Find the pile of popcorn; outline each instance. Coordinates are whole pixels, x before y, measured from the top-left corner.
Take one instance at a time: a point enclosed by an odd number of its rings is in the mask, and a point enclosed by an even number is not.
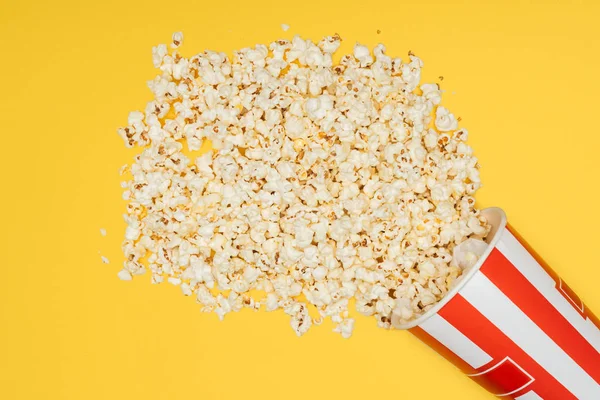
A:
[[[351,299],[359,313],[373,317],[383,329],[412,320],[427,311],[448,292],[462,271],[452,256],[454,247],[469,238],[484,238],[490,227],[474,206],[474,194],[480,185],[478,164],[454,115],[440,105],[442,92],[437,84],[420,84],[422,61],[410,52],[407,60],[387,56],[383,44],[371,49],[358,44],[335,65],[331,58],[342,42],[338,35],[326,37],[317,43],[297,37],[235,51],[231,59],[224,53],[206,51],[187,59],[176,52],[184,37],[175,33],[170,48],[163,44],[153,48],[153,61],[160,74],[148,84],[155,98],[142,111],[131,112],[126,126],[118,131],[127,146],[141,148],[132,166],[124,166],[122,173],[131,173],[131,179],[123,183],[127,226],[123,248],[126,258],[120,278],[126,280],[149,271],[155,284],[165,280],[180,287],[184,295],[195,296],[204,311],[217,313],[219,317],[244,308],[273,310],[282,309],[291,317],[291,326],[299,336],[329,316],[342,336],[350,337],[354,323],[348,312]],[[184,155],[199,150],[206,140],[213,149],[193,159]]]

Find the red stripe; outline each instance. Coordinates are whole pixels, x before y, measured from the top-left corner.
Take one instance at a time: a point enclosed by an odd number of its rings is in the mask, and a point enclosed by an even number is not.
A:
[[[485,379],[494,383],[495,387],[492,392],[497,395],[504,395],[517,392],[530,385],[533,383],[533,377],[529,375],[513,361],[509,358],[506,358],[499,362],[495,362],[491,368],[480,373],[476,379]]]
[[[476,370],[450,350],[423,329],[417,326],[408,330],[425,344],[433,349],[457,367],[465,374],[471,374],[476,373]]]
[[[600,354],[595,349],[564,317],[517,269],[498,249],[494,248],[481,269],[482,273],[486,276],[541,329],[598,383],[600,383]]]
[[[576,398],[550,374],[487,319],[458,293],[451,301],[440,310],[439,314],[476,344],[495,360],[491,363],[479,369],[479,373],[485,371],[508,356],[536,380],[524,389],[511,395],[511,399],[532,389],[545,400],[568,400]],[[493,393],[502,390],[501,385],[506,386],[504,382],[497,383],[490,380],[487,374],[472,377],[476,382],[485,387]]]

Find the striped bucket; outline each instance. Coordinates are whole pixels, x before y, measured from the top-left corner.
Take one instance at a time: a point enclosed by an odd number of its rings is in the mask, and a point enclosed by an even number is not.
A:
[[[600,400],[600,322],[575,293],[548,266],[506,222],[505,212],[498,208],[489,208],[481,212],[494,227],[487,239],[489,246],[477,264],[465,274],[456,287],[433,308],[415,321],[400,327],[408,330],[459,368],[469,377],[495,395],[508,399],[531,400],[535,399],[558,400],[580,399]]]

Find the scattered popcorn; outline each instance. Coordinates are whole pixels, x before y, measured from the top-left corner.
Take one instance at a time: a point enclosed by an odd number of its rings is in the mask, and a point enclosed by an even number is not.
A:
[[[107,264],[111,263],[110,262],[108,258],[104,256],[101,256],[101,259],[102,263]]]
[[[457,121],[453,114],[450,113],[445,107],[439,106],[436,111],[435,125],[438,130],[442,132],[456,130],[458,122]]]
[[[357,312],[375,318],[379,327],[388,328],[417,318],[439,301],[460,277],[465,263],[454,260],[453,253],[460,243],[484,238],[490,229],[476,207],[473,196],[480,185],[477,157],[466,143],[468,131],[458,128],[458,119],[440,104],[443,94],[438,84],[420,84],[422,61],[410,52],[407,60],[386,56],[383,44],[371,49],[359,44],[336,65],[331,57],[342,41],[337,33],[316,43],[298,37],[235,51],[231,59],[225,53],[206,51],[186,59],[163,44],[153,48],[152,56],[159,75],[148,83],[155,98],[143,110],[130,113],[127,126],[117,130],[127,147],[140,147],[133,163],[121,171],[132,176],[123,183],[127,226],[123,248],[126,260],[118,278],[125,280],[149,271],[152,283],[171,282],[200,303],[202,311],[216,313],[220,318],[244,308],[259,309],[263,303],[267,311],[281,309],[290,316],[291,327],[299,336],[329,317],[342,337],[350,337],[355,321],[349,316],[349,301],[353,298]],[[171,48],[178,48],[184,37],[175,32]],[[213,150],[191,156],[185,155],[203,148],[206,142]],[[266,293],[263,298],[252,298],[254,290]],[[472,265],[475,256],[467,255],[464,261]]]
[[[183,40],[183,36],[182,32],[174,32],[172,36],[172,41],[171,46],[173,49],[177,48],[182,44]]]
[[[290,26],[286,24],[281,24],[281,26],[282,30],[287,32],[290,28]]]
[[[352,319],[345,319],[345,320],[339,323],[334,330],[336,332],[340,333],[344,338],[348,338],[351,336],[353,329],[354,324],[354,320]]]
[[[169,277],[168,280],[168,282],[176,286],[180,285],[182,281],[181,280],[180,278]]]
[[[128,281],[132,280],[132,276],[130,272],[124,269],[120,271],[119,270],[118,276],[121,280],[126,281]]]
[[[103,228],[100,229],[100,233],[102,236],[106,236],[107,235],[107,231]]]

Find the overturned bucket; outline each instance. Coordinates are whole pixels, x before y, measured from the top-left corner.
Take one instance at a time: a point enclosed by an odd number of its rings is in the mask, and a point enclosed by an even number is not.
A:
[[[421,317],[398,328],[408,330],[459,368],[473,380],[495,395],[510,399],[528,400],[537,399],[556,400],[579,399],[600,400],[600,321],[583,303],[580,299],[548,266],[507,223],[505,214],[500,208],[489,208],[481,211],[493,227],[487,239],[488,247],[475,266],[463,275],[462,279],[440,302]]]

